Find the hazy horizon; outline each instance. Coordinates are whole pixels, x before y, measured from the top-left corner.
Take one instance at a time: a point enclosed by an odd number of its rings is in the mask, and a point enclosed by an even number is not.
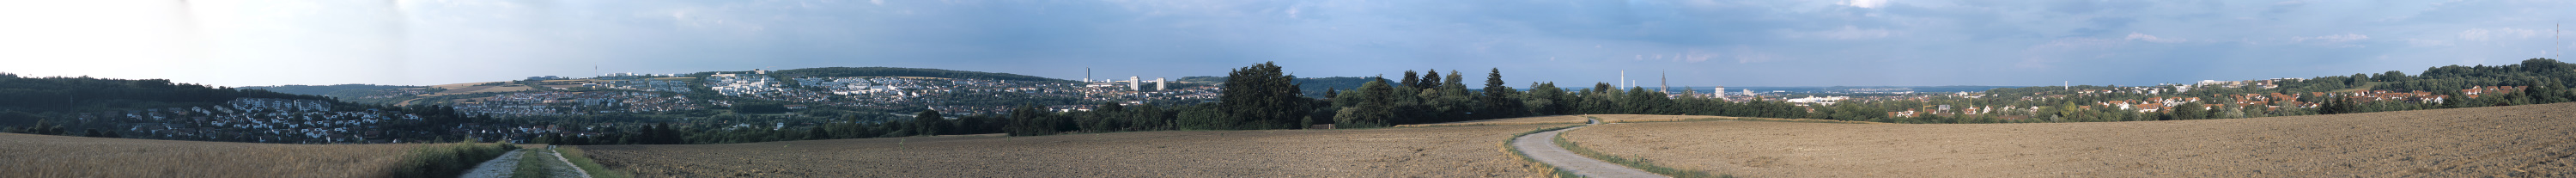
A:
[[[1405,70],[1456,70],[1478,80],[1489,68],[1500,68],[1508,82],[1615,83],[1621,71],[1642,86],[1654,86],[1659,74],[1670,74],[1672,86],[1975,86],[2138,85],[2200,81],[2294,78],[2402,71],[2411,74],[2442,65],[2504,65],[2531,58],[2557,58],[2570,45],[2556,26],[2576,16],[2576,1],[2406,1],[2402,2],[2084,1],[2017,2],[1852,0],[1844,1],[1479,1],[1475,3],[1317,0],[1245,1],[544,1],[275,1],[41,1],[0,3],[0,22],[16,22],[0,34],[0,71],[29,76],[88,76],[104,78],[156,78],[223,86],[320,85],[344,84],[427,85],[520,79],[529,76],[589,77],[604,73],[671,73],[827,67],[906,67],[1008,73],[1063,79],[1082,79],[1086,67],[1102,78],[1220,76],[1230,69],[1272,60],[1301,77],[1396,75]]]

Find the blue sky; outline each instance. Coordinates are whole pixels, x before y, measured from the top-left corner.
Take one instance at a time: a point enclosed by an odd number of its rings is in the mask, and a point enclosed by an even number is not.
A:
[[[1066,79],[1081,78],[1086,66],[1101,78],[1209,76],[1254,63],[1273,61],[1304,77],[1396,75],[1405,70],[1459,70],[1478,80],[1487,68],[1500,68],[1516,87],[1534,81],[1582,84],[1616,81],[1620,70],[1647,86],[1662,72],[1677,86],[2052,85],[2061,83],[2133,85],[2405,71],[2411,74],[2432,66],[2506,64],[2569,50],[2572,44],[2552,44],[2553,25],[2576,21],[2576,1],[1928,1],[1898,0],[1790,1],[1575,1],[1541,0],[1440,1],[1244,0],[1203,1],[883,0],[857,1],[744,1],[425,0],[408,1],[18,1],[0,3],[0,57],[0,71],[25,75],[154,78],[229,86],[356,83],[422,85],[505,80],[541,75],[592,76],[602,72],[666,73],[845,66],[913,67],[1014,73]]]

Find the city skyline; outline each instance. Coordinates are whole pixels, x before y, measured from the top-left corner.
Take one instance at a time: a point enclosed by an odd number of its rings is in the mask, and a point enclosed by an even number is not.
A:
[[[1669,73],[1671,86],[1928,86],[1951,85],[2047,86],[2060,84],[2128,86],[2199,81],[2311,77],[2401,71],[2411,74],[2442,65],[2500,65],[2531,58],[2558,58],[2567,47],[2561,27],[2576,1],[2254,2],[2218,1],[2081,1],[2035,2],[1883,1],[1879,0],[1751,2],[1665,1],[1506,1],[1471,3],[1341,1],[796,1],[737,1],[532,2],[463,0],[449,1],[287,2],[182,1],[130,2],[10,2],[0,5],[0,21],[17,22],[0,40],[0,72],[31,76],[86,76],[106,78],[156,78],[223,86],[367,84],[426,85],[507,80],[546,75],[583,77],[625,72],[653,74],[828,67],[905,67],[1007,73],[1076,80],[1086,75],[1171,77],[1220,76],[1235,68],[1271,60],[1300,77],[1362,77],[1434,69],[1479,79],[1488,68],[1499,68],[1515,88],[1534,81],[1564,84],[1619,83],[1619,71]]]

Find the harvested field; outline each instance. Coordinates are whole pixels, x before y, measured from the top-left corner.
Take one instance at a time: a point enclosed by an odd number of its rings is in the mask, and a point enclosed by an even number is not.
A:
[[[0,133],[0,177],[380,177],[390,174],[389,168],[398,165],[408,152],[423,145],[417,144],[312,145],[182,141],[77,137]]]
[[[1525,177],[1538,176],[1498,146],[1514,134],[1556,125],[1495,126],[1327,130],[1186,131],[1136,132],[1023,137],[953,136],[827,140],[705,145],[634,145],[578,146],[590,157],[610,169],[628,171],[640,177],[1156,177]]]
[[[2016,124],[1849,124],[1721,121],[1605,124],[1567,132],[1566,139],[1609,154],[1645,157],[1660,165],[1752,177],[2488,177],[2576,177],[2576,115],[2576,103],[2561,104],[2240,119],[2134,122]]]
[[[1647,115],[1625,114],[1597,114],[1595,115],[1581,115],[1600,119],[1606,123],[1626,123],[1649,122],[1670,122],[1693,121],[1769,121],[1792,122],[1810,122],[1833,123],[1861,123],[1880,124],[1875,122],[1829,120],[1807,119],[1760,118],[1746,117],[1710,116],[1674,115]]]
[[[1581,124],[1589,122],[1585,117],[1577,116],[1562,116],[1544,116],[1512,118],[1483,120],[1429,124],[1417,124],[1399,125],[1394,127],[1433,127],[1456,126],[1475,126],[1498,125],[1524,125],[1547,124]]]

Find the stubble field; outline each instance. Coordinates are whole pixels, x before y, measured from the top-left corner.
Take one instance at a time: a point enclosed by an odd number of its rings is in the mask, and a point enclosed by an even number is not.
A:
[[[390,174],[389,170],[404,158],[406,152],[422,146],[418,144],[316,145],[242,143],[99,138],[0,133],[0,177],[380,177]]]
[[[1582,146],[1614,155],[1644,157],[1664,166],[1754,177],[2490,177],[2576,177],[2576,115],[2576,103],[2560,104],[2240,119],[2134,122],[2017,124],[1851,124],[1723,121],[1607,124],[1570,131],[1564,137]]]
[[[1567,124],[1535,125],[1328,130],[1190,131],[1132,132],[1028,137],[954,136],[825,140],[705,145],[632,145],[580,146],[589,156],[611,169],[629,171],[640,177],[1527,177],[1536,175],[1501,149],[1499,144],[1516,133]]]

